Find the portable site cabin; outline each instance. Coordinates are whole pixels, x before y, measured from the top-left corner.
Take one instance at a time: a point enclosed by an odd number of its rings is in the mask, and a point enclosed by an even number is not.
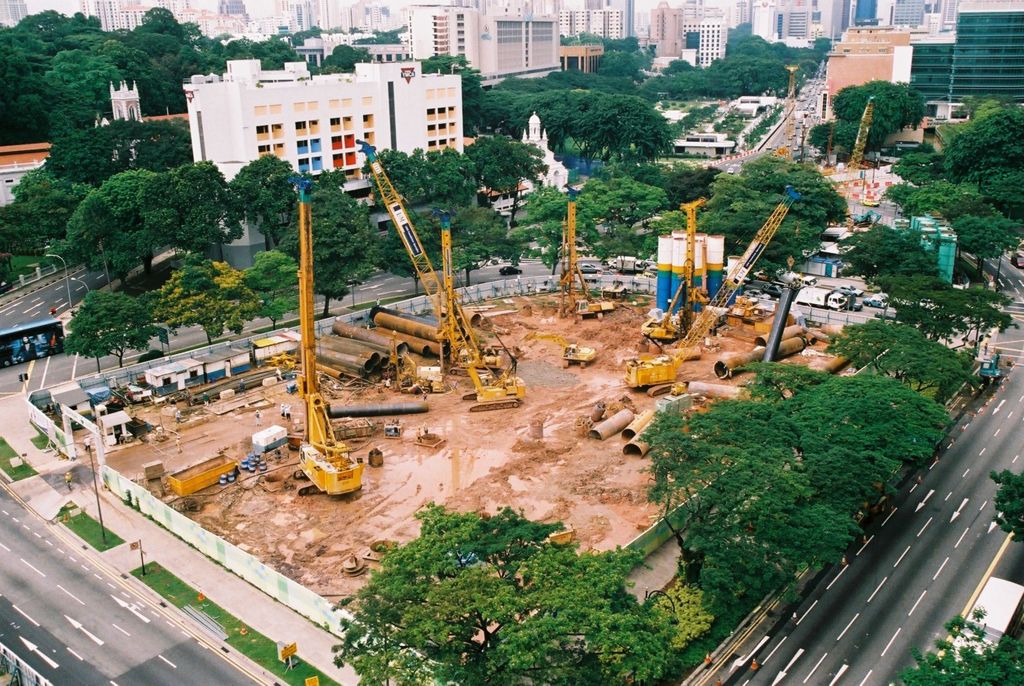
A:
[[[260,364],[276,355],[283,353],[294,353],[298,348],[300,339],[300,335],[296,332],[290,331],[285,331],[269,337],[255,340],[252,342],[254,359],[256,364]]]
[[[203,364],[196,360],[187,358],[146,370],[144,374],[146,382],[154,389],[154,394],[158,396],[168,395],[203,382]]]
[[[131,436],[128,426],[133,419],[125,412],[120,410],[112,413],[103,415],[98,418],[97,422],[103,434],[104,444],[108,446],[114,446],[121,440]]]
[[[232,366],[231,361],[238,353],[233,350],[227,350],[199,356],[193,359],[202,364],[202,369],[203,383],[209,383],[222,378],[232,376]]]

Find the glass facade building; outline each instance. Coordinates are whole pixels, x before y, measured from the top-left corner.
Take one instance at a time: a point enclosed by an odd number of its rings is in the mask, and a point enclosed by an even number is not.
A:
[[[912,41],[913,48],[910,85],[924,96],[926,101],[948,100],[953,64],[954,41],[951,35],[947,38],[936,38],[926,41]]]
[[[1024,0],[986,0],[977,2],[965,2],[960,5],[951,71],[950,98],[960,103],[967,96],[1003,96],[1024,103]]]

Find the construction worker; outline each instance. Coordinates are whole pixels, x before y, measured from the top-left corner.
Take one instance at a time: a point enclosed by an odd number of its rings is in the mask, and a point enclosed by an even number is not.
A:
[[[65,472],[64,479],[69,491],[73,490],[72,489],[72,484],[73,476],[70,470]]]

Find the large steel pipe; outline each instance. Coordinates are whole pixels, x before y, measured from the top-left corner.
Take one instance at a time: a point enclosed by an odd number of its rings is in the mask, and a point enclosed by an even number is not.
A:
[[[321,348],[317,354],[317,359],[328,366],[343,370],[360,370],[363,374],[373,370],[373,364],[369,357],[361,358],[357,356],[328,349]]]
[[[789,356],[800,352],[804,350],[806,346],[806,341],[801,337],[797,337],[784,340],[780,344],[776,356],[776,360],[779,360]]]
[[[761,360],[766,349],[764,346],[759,346],[748,352],[733,353],[725,356],[715,362],[714,369],[715,374],[718,378],[722,379],[731,377],[735,369],[749,363]]]
[[[331,404],[328,410],[330,418],[353,418],[400,415],[423,413],[428,412],[429,408],[426,402],[400,402],[393,403],[353,405]]]
[[[380,365],[382,357],[378,351],[367,346],[361,342],[350,339],[342,338],[335,336],[322,336],[318,341],[321,347],[337,352],[353,355],[360,358],[368,357],[372,364],[374,369]]]
[[[608,419],[594,426],[589,432],[589,437],[599,440],[604,440],[618,433],[628,426],[634,420],[634,413],[627,409],[623,409]]]
[[[392,342],[390,336],[375,332],[365,328],[351,325],[344,322],[336,321],[332,326],[332,332],[342,337],[351,339],[361,341],[373,347],[383,354],[390,354],[392,347]],[[401,342],[397,343],[397,350],[398,354],[403,354],[407,349],[407,345]]]
[[[632,439],[623,446],[623,454],[629,456],[643,457],[649,452],[650,448],[649,444],[642,440],[642,436],[639,436]]]
[[[837,356],[828,361],[824,367],[824,371],[834,374],[840,371],[850,364],[850,360],[848,358],[841,356]]]
[[[376,326],[396,331],[420,338],[436,342],[439,340],[437,327],[384,312],[375,312],[373,315],[373,321]]]
[[[749,394],[746,388],[721,384],[715,384],[692,381],[687,384],[687,392],[691,394],[724,399],[739,399],[748,397]]]
[[[624,439],[631,440],[644,430],[654,417],[656,411],[652,410],[647,410],[634,418],[632,422],[623,430],[621,435]]]
[[[762,344],[766,347],[762,360],[766,362],[776,361],[780,342],[787,338],[785,332],[790,310],[796,294],[796,290],[789,287],[783,287],[773,323],[768,339]]]
[[[826,343],[831,343],[833,336],[822,331],[822,330],[814,328],[810,328],[805,332],[809,338]]]
[[[784,340],[804,335],[807,331],[803,326],[797,325],[786,326],[782,331],[782,334],[780,340]],[[754,345],[761,346],[767,347],[768,341],[770,334],[766,336],[762,334],[754,338]]]
[[[432,315],[415,315],[399,311],[394,309],[381,306],[377,306],[371,309],[371,317],[378,312],[382,312],[429,325],[435,328],[439,327],[438,321],[436,317]],[[478,326],[483,320],[483,316],[478,312],[466,312],[472,326]]]
[[[389,330],[389,335],[393,335],[399,340],[408,346],[408,350],[416,355],[427,356],[440,357],[441,344],[437,342],[420,338],[399,332]]]

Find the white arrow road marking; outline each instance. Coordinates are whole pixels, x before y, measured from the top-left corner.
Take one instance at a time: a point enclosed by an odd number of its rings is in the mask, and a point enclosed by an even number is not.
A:
[[[923,508],[925,504],[928,500],[934,493],[934,488],[927,493],[927,494],[921,502],[916,506],[915,511],[916,512]]]
[[[779,672],[773,681],[771,686],[776,686],[787,676],[787,672],[799,657],[805,652],[802,648],[797,651],[793,657],[783,670]]]
[[[148,624],[151,620],[143,614],[139,612],[134,604],[129,604],[118,597],[111,594],[111,597],[116,601],[118,605],[125,609],[127,609],[143,621]]]
[[[957,510],[955,511],[951,517],[950,522],[951,523],[956,520],[957,517],[959,517],[963,508],[967,503],[969,499],[968,498],[964,498],[961,503]]]
[[[990,533],[999,525],[994,521],[989,524],[989,525],[987,533]]]
[[[834,686],[839,680],[842,675],[846,672],[849,667],[848,664],[843,664],[838,671],[836,675],[829,684],[829,686]]]
[[[90,632],[78,621],[64,614],[65,617],[73,627],[83,633],[98,645],[100,646],[104,645],[104,641]]]
[[[53,669],[57,669],[59,665],[38,649],[38,646],[23,637],[19,637],[28,649],[31,652],[35,653]]]

